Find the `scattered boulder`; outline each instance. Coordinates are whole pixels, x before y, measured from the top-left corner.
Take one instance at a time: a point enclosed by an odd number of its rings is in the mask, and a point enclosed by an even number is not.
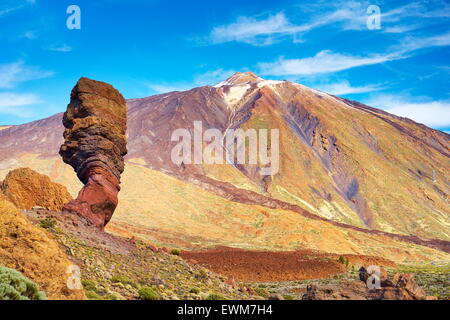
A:
[[[71,99],[63,118],[63,124],[65,128],[64,135],[65,141],[59,150],[64,162],[72,166],[76,172],[78,177],[84,185],[77,198],[64,206],[63,211],[73,212],[83,217],[97,227],[104,228],[111,218],[118,204],[118,193],[120,189],[120,178],[124,168],[124,157],[127,153],[126,140],[127,111],[125,101],[122,95],[109,84],[81,77],[71,92]]]
[[[359,277],[360,281],[366,282],[369,277],[369,275],[365,267],[364,266],[360,266],[362,267],[358,270],[359,272]]]
[[[360,281],[343,281],[338,285],[334,285],[320,286],[313,284],[308,285],[306,293],[302,296],[302,300],[366,300],[367,290],[368,290],[364,283]]]
[[[9,201],[13,203],[18,209],[30,210],[34,208],[39,208],[52,211],[60,211],[65,203],[73,199],[72,198],[66,187],[58,183],[52,182],[50,178],[31,169],[27,168],[19,168],[9,172],[2,183],[0,184],[0,188]]]
[[[137,241],[136,237],[134,236],[132,236],[129,240],[129,241],[132,245],[136,245]]]
[[[428,298],[424,290],[418,286],[411,274],[404,274],[396,273],[393,277],[382,282],[382,286],[381,290],[377,290],[373,295],[374,299],[393,300],[424,300],[428,299]]]
[[[147,248],[148,249],[153,252],[156,253],[160,252],[159,251],[159,250],[156,246],[152,245],[148,245]]]
[[[302,300],[316,300],[317,285],[313,283],[314,284],[308,284],[306,289],[306,293],[302,296]]]

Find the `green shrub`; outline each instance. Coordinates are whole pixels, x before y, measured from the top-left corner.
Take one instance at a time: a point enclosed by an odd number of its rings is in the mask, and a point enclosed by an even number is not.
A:
[[[268,290],[265,289],[260,287],[256,287],[255,289],[254,287],[255,292],[260,296],[266,298],[270,297],[269,296],[269,294]]]
[[[0,265],[0,300],[46,300],[47,298],[44,292],[38,290],[36,284],[24,276],[19,272],[13,269],[7,268]]]
[[[89,300],[103,300],[103,297],[101,296],[97,293],[93,291],[89,290],[87,290],[86,292],[85,290],[86,296]]]
[[[226,298],[219,294],[213,293],[214,294],[210,294],[206,299],[207,300],[226,300]]]
[[[109,293],[105,295],[102,295],[97,292],[90,290],[86,290],[85,293],[86,293],[86,297],[90,300],[118,300],[118,297],[113,293]]]
[[[177,249],[172,249],[171,252],[171,254],[179,256],[181,253],[181,251]]]
[[[160,298],[159,294],[152,288],[147,286],[143,286],[145,287],[141,287],[138,292],[139,293],[139,297],[143,300],[159,300]]]
[[[96,289],[96,285],[94,281],[88,280],[81,280],[81,282],[85,290],[95,291]]]
[[[104,300],[118,300],[118,298],[114,293],[111,293],[107,294],[105,297],[104,295]]]
[[[295,300],[295,297],[291,295],[285,295],[283,296],[284,300]]]
[[[46,218],[41,220],[38,226],[44,228],[48,229],[51,228],[55,227],[57,221],[51,218]]]
[[[125,285],[130,285],[135,288],[137,288],[138,287],[134,281],[126,276],[120,275],[114,275],[111,279],[112,282],[115,283],[121,283]]]
[[[349,260],[346,258],[342,256],[339,256],[338,262],[342,264],[347,266],[347,268],[349,264]]]
[[[190,293],[199,294],[200,292],[201,291],[197,288],[191,288],[190,291]]]

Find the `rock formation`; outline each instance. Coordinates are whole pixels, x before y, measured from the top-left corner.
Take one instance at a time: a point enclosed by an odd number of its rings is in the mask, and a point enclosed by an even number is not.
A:
[[[64,135],[65,141],[59,150],[64,162],[71,165],[75,170],[78,177],[85,185],[79,193],[78,197],[64,206],[63,211],[73,212],[83,217],[96,226],[102,228],[109,222],[118,203],[118,193],[120,189],[120,176],[124,169],[124,157],[127,153],[125,132],[126,134],[127,114],[125,101],[121,94],[109,84],[85,78],[81,78],[71,92],[71,99],[63,118],[63,124],[65,128]]]
[[[27,168],[19,168],[9,172],[5,179],[0,185],[0,190],[17,208],[22,209],[29,210],[36,206],[39,206],[52,211],[60,211],[65,203],[73,199],[72,198],[66,187],[58,183],[52,182],[48,176],[39,173]]]
[[[0,265],[15,269],[39,285],[39,290],[43,290],[49,299],[62,300],[75,300],[84,299],[85,295],[83,289],[71,290],[66,286],[70,276],[69,269],[73,264],[52,236],[43,229],[33,225],[1,192],[0,194],[0,237],[1,241],[0,250]]]
[[[366,284],[366,280],[369,275],[365,269],[360,271],[360,280],[344,280],[338,285],[333,285],[319,286],[316,284],[309,284],[306,289],[306,293],[302,296],[302,300],[432,300],[437,299],[432,296],[428,296],[423,289],[418,286],[411,274],[405,274],[397,273],[390,278],[381,276],[380,289],[369,289]]]

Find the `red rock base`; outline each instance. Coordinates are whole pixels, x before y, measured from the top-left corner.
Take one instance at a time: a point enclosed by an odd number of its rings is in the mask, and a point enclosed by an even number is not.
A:
[[[115,177],[107,170],[101,167],[94,166],[86,170],[87,182],[83,188],[80,191],[77,198],[64,205],[63,211],[71,212],[83,217],[91,223],[99,228],[103,229],[110,220],[118,203],[118,192],[120,191],[119,180]]]

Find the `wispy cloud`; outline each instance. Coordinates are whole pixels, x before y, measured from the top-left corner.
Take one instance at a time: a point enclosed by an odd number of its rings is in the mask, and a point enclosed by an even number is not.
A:
[[[342,0],[329,2],[320,1],[315,4],[299,5],[295,10],[300,10],[302,19],[301,23],[296,19],[288,17],[283,11],[271,15],[247,16],[240,16],[234,22],[214,27],[209,36],[209,42],[217,44],[234,41],[259,46],[270,45],[284,39],[288,39],[293,42],[304,42],[304,34],[314,29],[328,25],[339,31],[347,31],[352,30],[367,31],[368,7],[373,3],[369,1],[346,1]],[[380,32],[400,34],[424,27],[439,21],[443,22],[450,17],[450,5],[444,1],[434,1],[432,5],[426,1],[417,1],[385,11],[386,5],[380,5],[382,26]]]
[[[5,92],[0,92],[0,113],[14,115],[20,117],[26,118],[31,116],[31,110],[23,107],[35,104],[40,103],[38,97],[33,94],[24,93],[26,94],[19,93]]]
[[[183,91],[188,90],[192,88],[193,87],[187,84],[163,84],[147,83],[147,87],[154,93],[158,94],[170,92],[175,91]]]
[[[0,65],[0,88],[12,88],[21,83],[26,81],[40,79],[48,77],[54,74],[52,71],[43,70],[38,67],[26,65],[22,60],[17,62],[9,63]]]
[[[166,82],[154,83],[146,83],[146,86],[150,89],[152,93],[160,94],[175,91],[185,91],[196,87],[216,84],[224,80],[234,74],[236,72],[233,70],[228,70],[221,68],[218,69],[210,70],[203,73],[197,74],[191,82],[174,82],[170,83]]]
[[[17,10],[21,8],[20,6],[18,7],[12,7],[8,8],[0,9],[0,17],[1,17],[9,13]]]
[[[64,44],[60,46],[52,46],[48,48],[49,50],[59,52],[70,52],[72,51],[72,47],[69,46],[65,44]]]
[[[16,11],[25,7],[24,1],[25,2],[29,4],[34,4],[37,2],[34,0],[16,0],[14,1],[8,1],[4,3],[3,4],[0,8],[0,17],[1,17],[10,13]]]
[[[33,31],[29,30],[31,31],[27,31],[23,34],[23,38],[24,37],[30,40],[35,39],[37,38],[36,31]]]
[[[196,76],[194,81],[195,85],[201,86],[208,85],[213,85],[218,83],[228,78],[233,75],[236,71],[234,70],[226,70],[221,68],[209,71],[199,74]]]
[[[401,42],[400,44],[389,48],[388,53],[376,54],[365,56],[359,56],[337,53],[327,50],[320,51],[315,56],[297,59],[286,59],[282,56],[273,62],[263,62],[258,64],[258,68],[263,75],[286,76],[303,76],[336,72],[357,67],[378,64],[390,61],[402,59],[410,57],[416,53],[416,51],[427,48],[450,45],[450,32],[444,34],[428,37],[409,37]]]
[[[409,24],[411,25],[397,25],[385,27],[382,29],[384,33],[399,34],[407,33],[408,32],[416,29],[419,28],[419,25]]]
[[[450,46],[450,32],[449,32],[438,35],[435,35],[427,37],[407,37],[401,41],[399,45],[393,48],[400,52],[411,52],[422,49],[426,48],[444,46]]]
[[[430,101],[430,99],[420,99],[421,101],[415,98],[391,95],[379,95],[364,102],[368,105],[385,110],[396,115],[409,118],[417,122],[422,123],[428,126],[438,128],[445,128],[450,126],[450,101],[444,100]]]
[[[395,8],[387,9],[385,4],[379,4],[381,17],[381,32],[390,33],[399,33],[400,30],[408,31],[429,25],[443,19],[450,17],[450,5],[445,1],[438,1],[414,1],[404,5]],[[343,30],[352,30],[367,31],[367,19],[369,16],[367,10],[370,5],[377,4],[372,1],[357,1],[337,0],[339,1],[319,2],[320,7],[316,6],[314,12],[320,12],[319,14],[311,15],[309,19],[323,21],[320,25],[329,24],[334,24]]]
[[[249,17],[241,16],[233,23],[216,27],[211,31],[210,38],[213,43],[221,43],[233,41],[242,42],[257,45],[269,45],[283,37],[290,36],[295,37],[296,34],[313,28],[314,24],[308,25],[296,25],[290,22],[283,12],[263,18]]]
[[[384,88],[379,85],[354,86],[351,85],[348,80],[344,80],[336,83],[315,86],[320,90],[327,93],[335,95],[345,95],[365,93],[381,90]]]
[[[287,59],[280,57],[276,62],[267,62],[259,63],[258,68],[263,75],[286,76],[292,76],[320,74],[335,72],[357,67],[382,63],[400,58],[400,56],[396,54],[374,55],[366,57],[335,53],[328,50],[322,50],[314,56],[300,59]]]

